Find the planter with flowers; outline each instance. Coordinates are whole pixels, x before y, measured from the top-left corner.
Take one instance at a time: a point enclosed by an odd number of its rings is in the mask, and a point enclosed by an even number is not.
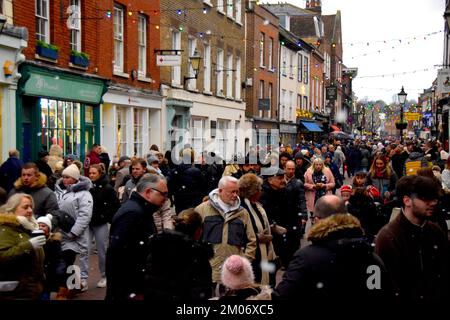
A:
[[[40,57],[49,58],[47,59],[57,60],[59,55],[59,47],[56,46],[45,42],[40,40],[37,40],[36,45],[36,55],[37,53]]]
[[[75,51],[76,50],[71,50],[70,61],[72,64],[86,68],[89,66],[89,55],[83,52]]]

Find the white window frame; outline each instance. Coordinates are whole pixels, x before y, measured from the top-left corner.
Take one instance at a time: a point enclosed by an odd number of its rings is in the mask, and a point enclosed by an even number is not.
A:
[[[274,40],[271,36],[269,39],[268,48],[268,69],[270,70],[274,70],[273,65],[273,46]]]
[[[293,91],[289,91],[289,111],[287,119],[288,121],[292,120],[292,115],[294,100],[293,102],[294,97],[293,95]]]
[[[204,150],[205,152],[206,142],[206,135],[205,137],[206,130],[205,126],[206,122],[206,118],[196,117],[192,117],[191,120],[191,126],[190,130],[191,134],[191,145],[195,152],[195,154],[201,154]],[[197,146],[200,145],[200,147]]]
[[[51,0],[36,0],[35,3],[36,28],[36,39],[39,40],[43,41],[46,43],[50,43],[50,28],[49,23],[50,25],[49,12],[49,1]],[[40,8],[45,8],[46,14],[47,15],[43,15],[43,13],[41,9],[41,14],[38,14],[38,3],[40,3]],[[42,21],[44,26],[44,30],[40,30],[41,26],[38,21]],[[44,32],[42,33],[38,33],[39,31]]]
[[[71,15],[75,19],[76,25],[70,31],[71,35],[70,42],[71,50],[74,50],[79,52],[82,51],[81,34],[81,4],[81,0],[70,0],[70,6],[74,6],[78,9],[75,13],[71,13]]]
[[[208,43],[204,45],[204,91],[208,93],[212,92],[211,91],[211,45]]]
[[[217,0],[217,11],[224,14],[224,0]]]
[[[237,100],[241,100],[241,59],[238,55],[238,57],[236,57],[235,80],[235,99]]]
[[[139,14],[138,17],[138,75],[142,77],[146,77],[147,73],[147,23],[148,19],[145,15]]]
[[[264,97],[264,80],[260,80],[259,83],[259,99],[263,99]],[[259,110],[259,116],[262,118],[264,114],[264,110]],[[259,100],[258,102],[258,107],[259,105]]]
[[[222,119],[217,119],[216,139],[217,151],[218,151],[220,156],[224,159],[228,159],[227,155],[228,137],[228,130],[230,127],[230,120]]]
[[[188,40],[188,57],[190,57],[194,55],[197,45],[197,41],[194,37],[189,37]],[[188,88],[192,90],[196,89],[197,85],[197,79],[189,79],[188,82]],[[189,77],[195,77],[195,73],[192,64],[192,62],[189,58],[189,68],[188,66],[189,72]]]
[[[294,79],[294,62],[295,64],[294,57],[294,52],[290,51],[289,52],[289,72],[289,77],[290,79]]]
[[[304,79],[303,79],[305,84],[308,84],[309,80],[309,58],[305,56],[303,59]]]
[[[281,71],[282,75],[286,77],[287,73],[286,71],[287,67],[286,54],[286,48],[283,46],[281,46],[282,62],[282,66]]]
[[[273,84],[271,83],[269,83],[268,88],[269,107],[268,113],[268,117],[270,120],[271,116],[272,102],[273,88]]]
[[[139,108],[133,108],[133,152],[135,156],[142,157],[143,155],[143,127],[144,111],[146,110]],[[136,120],[136,115],[138,119]]]
[[[227,16],[233,19],[234,6],[233,1],[234,0],[226,0],[227,2]]]
[[[303,78],[303,58],[302,54],[298,53],[297,62],[298,67],[297,68],[297,78],[298,82],[302,82]]]
[[[216,95],[219,96],[224,96],[223,87],[223,80],[224,60],[224,51],[221,49],[217,49],[216,70]]]
[[[236,7],[235,14],[235,21],[240,24],[242,23],[242,1],[240,0],[235,0],[235,9]]]
[[[281,102],[281,112],[280,116],[281,120],[284,120],[285,118],[285,112],[286,96],[286,90],[284,89],[282,89],[281,95],[281,99],[280,104]]]
[[[260,35],[260,66],[261,68],[265,68],[265,60],[264,62],[265,54],[264,50],[265,44],[265,34],[261,32]]]
[[[123,72],[124,68],[124,8],[118,5],[114,5],[114,32],[114,71],[119,72]]]
[[[171,81],[172,85],[181,85],[181,66],[173,66],[171,72]],[[172,30],[172,49],[175,50],[181,50],[181,32],[179,31],[174,30],[173,32]],[[178,54],[180,54],[180,51],[178,51]]]
[[[127,131],[128,127],[127,122],[127,108],[125,107],[117,107],[116,109],[117,125],[117,133],[119,132],[119,128],[118,128],[120,125],[120,140],[117,141],[117,148],[118,150],[120,145],[120,156],[122,156],[127,155],[128,151],[127,150]]]
[[[227,56],[227,63],[226,82],[226,86],[227,94],[226,92],[227,98],[233,99],[233,57],[232,53],[228,53]]]

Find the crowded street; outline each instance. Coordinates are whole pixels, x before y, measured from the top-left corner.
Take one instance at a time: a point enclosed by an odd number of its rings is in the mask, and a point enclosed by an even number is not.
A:
[[[0,0],[0,113],[0,308],[14,300],[32,301],[41,313],[41,302],[63,307],[96,303],[119,318],[115,311],[127,312],[130,303],[144,308],[149,303],[166,318],[256,316],[263,318],[292,318],[292,309],[320,304],[318,311],[338,312],[328,305],[376,306],[440,304],[450,301],[450,0],[417,1],[307,0],[286,1],[224,0]]]

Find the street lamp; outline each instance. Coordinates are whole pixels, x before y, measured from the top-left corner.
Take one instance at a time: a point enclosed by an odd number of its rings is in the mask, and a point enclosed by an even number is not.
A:
[[[398,92],[398,98],[400,106],[400,140],[402,145],[403,143],[403,131],[404,127],[403,118],[403,112],[404,104],[406,100],[407,94],[404,90],[403,85],[399,94]]]
[[[194,72],[194,76],[192,77],[188,77],[184,76],[184,81],[183,83],[185,87],[185,85],[187,80],[193,79],[197,79],[198,74],[200,67],[200,60],[202,59],[197,50],[195,50],[193,55],[189,57],[192,68]]]

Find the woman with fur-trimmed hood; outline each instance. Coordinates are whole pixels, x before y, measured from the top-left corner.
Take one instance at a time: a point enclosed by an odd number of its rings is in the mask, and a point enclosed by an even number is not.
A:
[[[341,301],[359,301],[363,299],[374,299],[386,298],[386,291],[390,287],[386,284],[388,277],[385,272],[381,259],[373,253],[373,248],[364,237],[364,233],[357,218],[349,214],[335,214],[315,222],[308,235],[308,239],[312,244],[297,251],[287,270],[272,296],[275,299],[284,299],[300,301],[322,302]],[[368,283],[375,288],[368,288]]]
[[[43,289],[44,277],[44,252],[42,247],[46,242],[45,236],[42,235],[32,238],[31,233],[39,227],[33,216],[33,212],[34,204],[31,196],[23,193],[19,193],[10,197],[5,205],[0,208],[0,300],[25,299],[30,299],[35,300],[39,299]]]

